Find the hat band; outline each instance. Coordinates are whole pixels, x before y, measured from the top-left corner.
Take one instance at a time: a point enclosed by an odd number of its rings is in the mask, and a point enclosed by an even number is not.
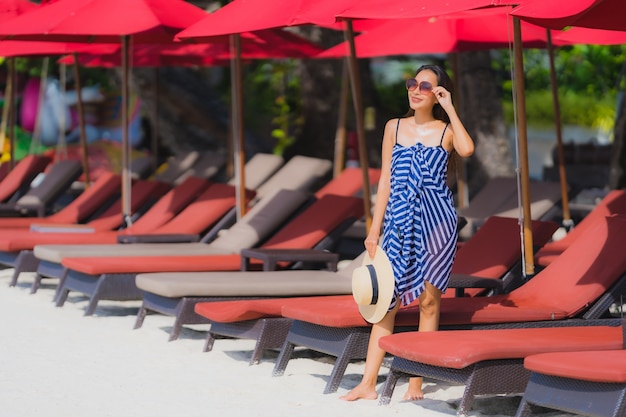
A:
[[[379,288],[376,270],[373,265],[369,264],[367,265],[366,265],[369,272],[372,284],[372,296],[370,305],[375,305],[378,301]]]

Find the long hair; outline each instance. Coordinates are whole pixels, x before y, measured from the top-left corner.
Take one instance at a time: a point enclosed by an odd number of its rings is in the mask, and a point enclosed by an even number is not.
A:
[[[425,70],[430,70],[436,75],[437,79],[437,84],[443,87],[450,92],[451,96],[453,93],[453,85],[452,81],[444,69],[437,65],[426,64],[418,68],[416,75]],[[432,109],[433,117],[446,123],[450,122],[448,115],[438,102],[436,103]],[[414,110],[410,108],[405,117],[414,116]]]

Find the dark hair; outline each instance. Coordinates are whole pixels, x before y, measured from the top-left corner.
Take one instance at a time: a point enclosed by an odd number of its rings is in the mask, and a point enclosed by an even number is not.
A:
[[[416,75],[425,70],[429,70],[435,74],[437,78],[438,85],[443,87],[450,92],[451,96],[453,93],[453,84],[449,76],[443,68],[437,65],[432,65],[426,64],[418,68]],[[433,117],[438,120],[444,121],[445,123],[449,123],[449,118],[447,114],[440,104],[436,103],[433,108]],[[414,116],[414,110],[410,108],[405,116]]]

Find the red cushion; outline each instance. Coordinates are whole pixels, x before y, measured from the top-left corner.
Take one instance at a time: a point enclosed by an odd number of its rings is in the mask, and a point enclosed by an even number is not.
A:
[[[586,381],[596,382],[617,383],[626,383],[626,350],[598,351],[564,352],[539,354],[526,357],[524,361],[524,366],[529,370],[543,374]]]
[[[280,317],[282,307],[289,305],[296,305],[303,302],[307,302],[310,297],[293,297],[289,298],[256,299],[248,300],[239,300],[197,303],[194,307],[196,313],[214,322],[219,322],[223,323],[244,321],[262,318],[275,317]],[[328,296],[327,299],[343,298],[346,296]]]
[[[363,176],[361,168],[349,167],[343,170],[336,178],[334,178],[316,192],[316,197],[320,198],[328,194],[332,194],[348,196],[352,196],[354,195],[363,189]],[[381,170],[376,168],[369,168],[368,175],[370,185],[377,185],[380,177]]]
[[[241,269],[241,258],[239,254],[231,254],[227,255],[170,256],[168,257],[154,256],[110,257],[98,257],[64,258],[61,263],[64,267],[87,274],[100,275],[105,273],[118,274],[126,273],[175,272],[183,271],[190,272],[213,271],[236,271]]]
[[[449,368],[460,369],[481,361],[503,359],[520,359],[533,354],[548,352],[596,350],[613,350],[622,348],[623,344],[622,330],[621,326],[597,326],[593,327],[564,327],[486,330],[468,330],[425,332],[408,332],[395,334],[381,338],[378,346],[392,355],[421,363]]]

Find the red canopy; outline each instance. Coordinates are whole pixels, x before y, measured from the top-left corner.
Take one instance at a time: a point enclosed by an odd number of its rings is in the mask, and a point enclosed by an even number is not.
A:
[[[72,42],[86,42],[109,43],[119,42],[123,35],[133,35],[135,43],[150,42],[171,41],[176,33],[206,16],[206,11],[183,0],[61,0],[47,3],[4,23],[0,28],[0,36],[8,36],[14,39],[31,40],[42,40]]]
[[[495,8],[456,13],[429,18],[391,20],[355,38],[357,57],[435,53],[444,53],[507,47],[513,43],[513,27],[512,20],[505,9]],[[525,47],[546,47],[546,29],[525,22],[522,26],[522,39]],[[345,42],[317,55],[321,58],[346,56],[349,52],[348,46]]]
[[[626,1],[622,0],[574,0],[562,1],[528,0],[513,10],[512,14],[531,23],[555,29],[559,29],[569,26],[577,26],[591,28],[614,30],[626,30],[626,20],[624,16],[626,12]]]

